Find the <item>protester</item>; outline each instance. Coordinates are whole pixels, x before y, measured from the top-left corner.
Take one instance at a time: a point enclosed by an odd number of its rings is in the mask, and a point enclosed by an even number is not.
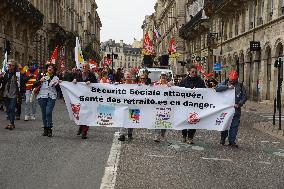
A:
[[[182,87],[193,89],[196,88],[206,88],[204,81],[198,76],[197,75],[197,70],[195,66],[191,66],[188,70],[188,76],[184,79],[181,81],[179,86]],[[184,142],[188,142],[190,144],[194,144],[194,143],[193,139],[196,132],[196,129],[184,129],[186,130],[182,130],[183,139],[183,143]],[[187,137],[188,137],[188,141],[187,141]]]
[[[105,70],[103,70],[101,75],[100,82],[101,83],[111,83],[111,81],[108,77],[108,72]]]
[[[162,72],[160,76],[160,81],[154,85],[156,85],[170,87],[173,85],[169,82],[168,81],[168,75],[166,73]],[[156,142],[160,142],[160,140],[165,141],[165,139],[166,129],[155,129],[155,137],[154,141]]]
[[[144,75],[145,73],[146,81],[146,85],[151,85],[152,83],[151,79],[149,77],[149,71],[147,70],[145,70]]]
[[[205,82],[207,87],[210,88],[214,88],[218,85],[218,81],[212,77],[214,76],[213,73],[209,73],[211,74],[207,74],[207,78]]]
[[[44,130],[42,136],[45,136],[52,137],[52,126],[53,128],[52,114],[55,104],[57,97],[57,92],[56,87],[59,87],[59,79],[56,75],[56,70],[57,72],[56,66],[53,64],[47,64],[47,72],[43,74],[41,74],[36,82],[35,81],[34,87],[38,87],[40,88],[39,92],[37,96],[38,102],[40,106],[42,115],[42,118]]]
[[[122,69],[120,68],[118,68],[116,73],[115,76],[115,82],[121,83],[124,76],[122,72]]]
[[[28,63],[28,69],[25,73],[25,84],[26,90],[25,97],[25,115],[24,120],[26,121],[31,120],[35,120],[36,118],[35,113],[36,115],[36,105],[35,101],[31,101],[30,99],[32,94],[34,84],[39,76],[39,70],[36,62],[32,62],[34,63]]]
[[[14,59],[10,59],[7,65],[8,69],[6,73],[1,72],[0,75],[0,85],[2,85],[2,88],[1,93],[3,93],[3,98],[6,109],[7,117],[10,123],[4,128],[12,130],[15,129],[15,110],[17,102],[17,98],[19,98],[19,95],[23,94],[25,90],[24,83],[24,76],[19,72],[17,72],[17,64],[15,60]]]
[[[220,144],[225,145],[226,140],[227,136],[229,141],[229,146],[233,147],[238,148],[238,145],[236,143],[236,139],[240,122],[241,112],[241,108],[245,103],[247,99],[246,91],[244,86],[240,83],[238,81],[238,73],[234,70],[232,71],[231,71],[229,75],[229,79],[227,79],[216,87],[216,92],[220,92],[225,91],[231,89],[235,89],[235,106],[234,104],[235,111],[232,122],[230,126],[229,131],[228,130],[224,131],[221,132],[221,137]]]
[[[81,74],[76,74],[73,80],[73,83],[76,84],[78,83],[76,82],[84,82],[88,85],[92,83],[97,83],[97,79],[95,75],[95,74],[90,71],[90,67],[88,63],[84,63],[82,66],[83,69]],[[85,125],[80,125],[78,130],[77,135],[81,135],[82,134],[81,138],[83,139],[87,139],[87,133],[89,129],[89,126]]]
[[[124,84],[133,84],[133,82],[132,73],[128,71],[126,71],[124,75]],[[120,135],[118,139],[120,141],[125,141],[126,139],[125,134],[126,136],[126,128],[121,128],[120,131]],[[127,128],[128,140],[132,140],[133,138],[133,128]]]

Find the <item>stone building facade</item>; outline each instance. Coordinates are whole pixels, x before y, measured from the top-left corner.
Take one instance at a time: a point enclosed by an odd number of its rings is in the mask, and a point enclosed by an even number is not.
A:
[[[141,67],[142,63],[141,48],[142,42],[135,39],[132,45],[125,44],[122,39],[121,41],[120,39],[120,43],[116,43],[115,40],[110,39],[109,41],[101,43],[101,49],[102,57],[106,57],[108,53],[109,54],[113,53],[118,54],[118,59],[114,60],[114,64],[113,66],[115,70],[118,68],[123,68],[130,71],[131,69],[137,67],[135,68]]]
[[[179,64],[177,62],[184,59],[184,46],[185,44],[183,39],[179,37],[178,32],[180,28],[184,25],[185,21],[185,6],[186,0],[157,0],[155,7],[155,12],[151,15],[146,17],[142,27],[144,35],[147,31],[152,34],[154,27],[159,31],[162,36],[160,39],[154,40],[154,45],[156,49],[157,54],[157,58],[163,55],[168,54],[168,48],[171,38],[175,39],[177,47],[177,51],[182,55],[176,60],[170,60],[170,64],[175,74],[180,74],[184,72],[183,67]]]
[[[74,65],[74,57],[75,37],[80,36],[82,48],[87,58],[94,58],[100,61],[99,49],[100,51],[100,29],[102,25],[97,12],[97,3],[93,0],[49,0],[45,1],[39,0],[4,0],[4,3],[1,3],[0,7],[1,11],[0,18],[1,26],[8,28],[9,32],[4,29],[0,30],[0,39],[11,41],[12,52],[9,58],[14,58],[23,64],[34,59],[43,64],[48,60],[55,47],[58,46],[64,51],[66,64],[70,67]],[[1,52],[5,51],[3,41],[0,45]],[[38,15],[31,17],[24,16],[28,13]],[[29,7],[32,11],[32,12],[28,10],[22,11],[23,7]],[[40,18],[40,22],[34,22]]]
[[[277,79],[278,71],[274,66],[275,60],[283,56],[284,30],[284,0],[236,0],[232,1],[218,0],[188,0],[187,5],[187,14],[190,18],[185,25],[180,31],[180,36],[186,40],[187,59],[192,61],[191,59],[193,55],[203,56],[207,57],[204,62],[199,62],[206,65],[206,70],[208,73],[213,71],[213,63],[218,62],[222,62],[222,70],[218,75],[217,71],[215,76],[222,80],[228,77],[228,73],[233,69],[238,70],[240,77],[240,82],[243,82],[247,89],[250,99],[261,101],[267,100],[271,101],[275,98],[277,85]],[[260,41],[261,51],[250,51],[250,41]],[[197,14],[192,14],[193,8]],[[199,11],[205,12],[201,15]]]

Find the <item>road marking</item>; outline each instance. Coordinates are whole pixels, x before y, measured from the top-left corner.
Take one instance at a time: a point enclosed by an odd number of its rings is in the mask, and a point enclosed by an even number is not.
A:
[[[205,149],[203,147],[197,146],[192,146],[191,148],[198,151],[203,151]]]
[[[170,156],[156,155],[148,155],[146,156],[152,157],[165,158],[174,158],[174,156]]]
[[[121,144],[118,140],[119,134],[119,132],[115,132],[112,145],[107,163],[105,170],[104,176],[103,176],[101,184],[100,189],[113,189],[115,186],[116,178],[117,174],[117,170],[120,156],[121,148]]]
[[[221,161],[225,161],[232,162],[234,161],[230,159],[226,159],[214,158],[210,158],[202,157],[202,159],[207,160]]]
[[[271,142],[274,144],[280,144],[280,142]]]
[[[271,163],[269,162],[259,161],[258,163],[262,164],[271,165]]]
[[[261,143],[269,143],[269,141],[261,141]]]

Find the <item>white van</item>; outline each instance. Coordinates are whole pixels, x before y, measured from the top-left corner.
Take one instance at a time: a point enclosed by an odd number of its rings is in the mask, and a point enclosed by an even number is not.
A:
[[[171,81],[174,82],[174,78],[173,73],[171,69],[164,69],[160,67],[158,68],[154,68],[154,67],[152,68],[141,68],[138,73],[138,76],[140,76],[147,70],[149,72],[149,76],[148,76],[151,80],[152,83],[158,82],[160,80],[160,76],[162,72],[167,74]]]

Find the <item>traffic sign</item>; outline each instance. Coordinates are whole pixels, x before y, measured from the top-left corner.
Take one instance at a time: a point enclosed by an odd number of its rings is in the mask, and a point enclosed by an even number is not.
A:
[[[221,63],[215,63],[214,66],[213,70],[216,71],[221,71],[222,69]]]

